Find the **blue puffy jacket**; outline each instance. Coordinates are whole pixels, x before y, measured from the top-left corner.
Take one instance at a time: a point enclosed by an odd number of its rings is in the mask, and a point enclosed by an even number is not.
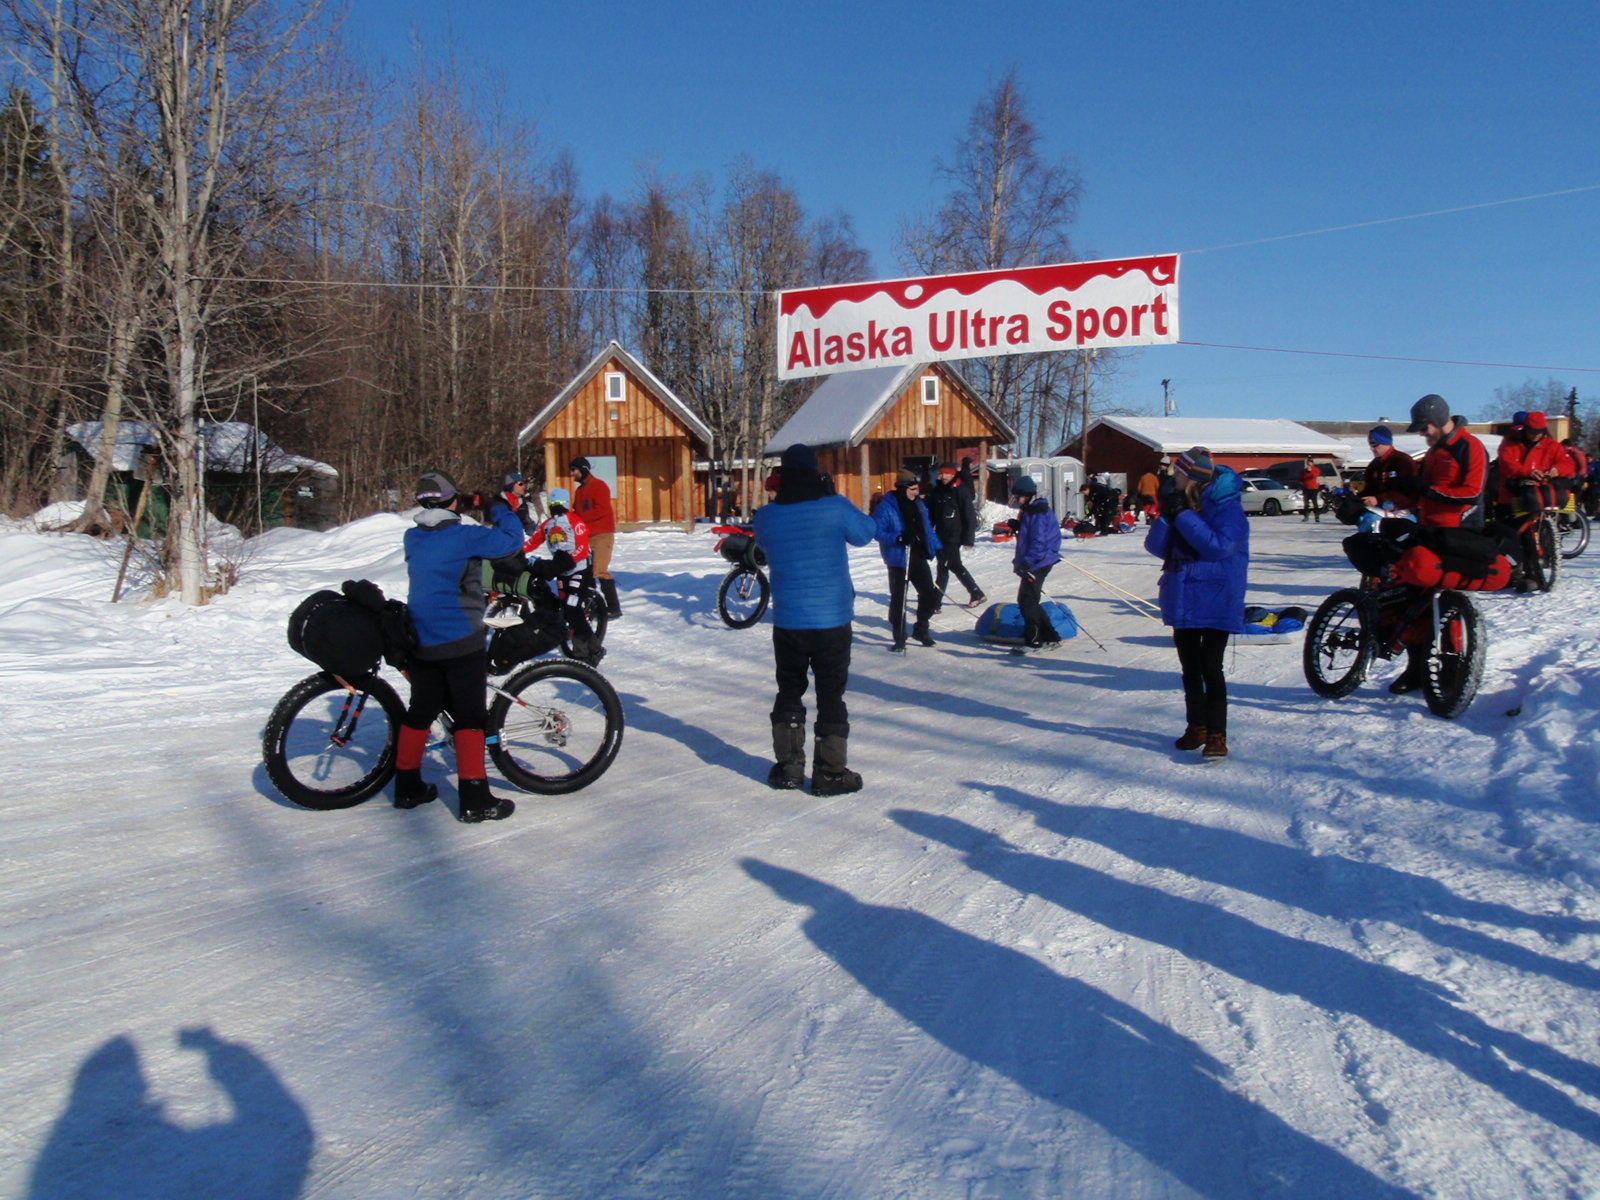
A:
[[[793,503],[768,503],[754,514],[755,540],[767,558],[772,585],[774,625],[787,629],[830,629],[851,623],[855,604],[847,546],[864,546],[874,538],[875,522],[843,496],[829,495]]]
[[[496,503],[490,513],[492,526],[465,525],[458,514],[445,509],[423,509],[415,518],[416,525],[404,534],[404,550],[409,576],[408,604],[418,635],[417,658],[439,661],[486,648],[481,560],[512,554],[522,546],[523,532],[520,520],[504,503]]]
[[[1012,566],[1035,572],[1058,563],[1061,558],[1061,529],[1047,499],[1039,497],[1024,505],[1020,510]]]
[[[908,546],[897,543],[906,530],[897,492],[890,492],[878,505],[873,515],[876,528],[875,536],[880,545],[880,553],[887,566],[904,569],[908,566]],[[915,503],[922,523],[924,542],[927,548],[927,558],[934,559],[943,545],[934,530],[930,515],[920,497]]]
[[[1158,589],[1163,622],[1176,629],[1207,628],[1241,634],[1249,557],[1249,525],[1240,500],[1241,487],[1238,475],[1230,468],[1218,467],[1214,478],[1201,493],[1200,510],[1181,510],[1174,523],[1164,516],[1149,527],[1144,547],[1164,561]]]

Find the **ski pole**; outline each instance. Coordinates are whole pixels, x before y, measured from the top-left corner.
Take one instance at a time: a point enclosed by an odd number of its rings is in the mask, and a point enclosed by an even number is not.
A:
[[[1081,619],[1074,616],[1078,628],[1091,638],[1104,653],[1108,648],[1084,625]],[[1039,587],[1041,603],[1047,602],[1060,603],[1040,583]]]

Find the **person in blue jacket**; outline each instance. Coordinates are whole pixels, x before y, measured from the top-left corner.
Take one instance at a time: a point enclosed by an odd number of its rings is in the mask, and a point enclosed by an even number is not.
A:
[[[1012,570],[1019,580],[1017,603],[1024,622],[1023,650],[1052,650],[1061,646],[1061,639],[1042,605],[1044,582],[1050,571],[1061,559],[1061,528],[1047,498],[1038,495],[1036,482],[1031,476],[1021,475],[1012,483],[1012,496],[1019,506],[1019,516],[1010,520],[1016,534]]]
[[[523,539],[522,523],[502,499],[462,495],[443,472],[428,472],[420,478],[414,497],[421,508],[403,541],[409,580],[408,606],[419,638],[410,663],[411,698],[397,738],[395,806],[409,809],[437,798],[437,786],[422,781],[420,768],[433,723],[446,708],[452,714],[461,821],[502,820],[514,811],[513,801],[490,795],[485,760],[487,646],[484,621],[483,560],[499,558],[519,550]],[[463,508],[486,506],[489,526],[462,523]]]
[[[889,622],[892,634],[891,652],[904,653],[906,648],[905,603],[908,579],[916,592],[916,615],[910,635],[925,647],[936,645],[927,624],[941,597],[928,563],[939,554],[942,546],[920,494],[920,481],[911,470],[901,469],[897,474],[894,489],[878,506],[873,515],[882,558],[888,569],[890,593]]]
[[[1206,760],[1226,758],[1227,694],[1223,659],[1230,635],[1242,632],[1249,556],[1249,528],[1242,504],[1240,479],[1231,468],[1215,465],[1207,448],[1197,446],[1176,457],[1174,468],[1179,488],[1163,501],[1163,515],[1148,530],[1144,547],[1164,562],[1158,590],[1163,621],[1173,629],[1185,698],[1186,732],[1173,743],[1180,750],[1202,749]]]
[[[775,763],[766,780],[773,789],[795,789],[804,783],[806,710],[803,701],[810,675],[816,683],[816,714],[811,793],[831,796],[860,790],[862,777],[848,768],[848,712],[844,697],[849,673],[855,593],[851,578],[847,546],[864,546],[874,538],[875,522],[822,480],[814,450],[798,442],[783,452],[776,495],[754,515],[754,537],[767,559],[773,597],[773,636],[777,689],[771,720]]]

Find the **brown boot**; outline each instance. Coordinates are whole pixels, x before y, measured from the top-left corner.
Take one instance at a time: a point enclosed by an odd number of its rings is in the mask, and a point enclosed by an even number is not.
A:
[[[1175,749],[1184,751],[1197,749],[1203,746],[1207,740],[1207,731],[1205,725],[1188,724],[1183,735],[1174,742]]]
[[[1225,733],[1208,733],[1204,738],[1203,760],[1219,760],[1229,756]]]

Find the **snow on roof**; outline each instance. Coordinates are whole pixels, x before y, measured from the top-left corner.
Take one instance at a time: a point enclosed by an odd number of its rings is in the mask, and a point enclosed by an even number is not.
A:
[[[1100,417],[1090,427],[1103,425],[1117,430],[1164,453],[1178,453],[1198,445],[1207,447],[1213,454],[1278,453],[1289,455],[1322,454],[1342,459],[1348,451],[1347,443],[1286,419],[1226,418],[1176,418]]]
[[[814,446],[857,446],[913,378],[928,371],[930,363],[922,362],[904,365],[847,371],[827,376],[767,444],[766,453],[778,453],[796,442]],[[950,369],[950,373],[962,387],[964,393],[1002,432],[1008,441],[1015,442],[1017,433]]]
[[[251,472],[256,464],[252,459],[251,443],[262,471],[273,474],[306,471],[335,476],[339,473],[332,466],[313,459],[287,453],[246,422],[203,422],[198,430],[206,445],[208,470],[240,474]],[[131,471],[140,448],[160,450],[160,438],[154,428],[146,422],[120,421],[117,426],[112,463],[114,471]],[[98,460],[104,425],[103,421],[88,421],[69,426],[66,432],[92,460]]]

